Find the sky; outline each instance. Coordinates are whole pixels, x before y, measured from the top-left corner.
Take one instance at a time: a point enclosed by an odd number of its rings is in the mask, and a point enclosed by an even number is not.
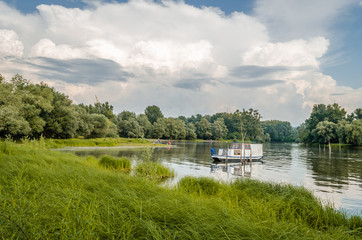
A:
[[[8,80],[17,73],[35,83],[44,82],[69,96],[76,103],[93,104],[97,99],[101,102],[107,101],[114,106],[115,113],[127,110],[142,114],[146,107],[152,105],[158,105],[166,117],[191,116],[199,113],[203,115],[253,108],[259,110],[264,120],[279,120],[288,121],[296,127],[309,117],[314,104],[331,104],[336,102],[349,112],[362,107],[362,0],[187,0],[154,0],[107,1],[103,0],[58,0],[52,1],[0,0],[0,73]]]

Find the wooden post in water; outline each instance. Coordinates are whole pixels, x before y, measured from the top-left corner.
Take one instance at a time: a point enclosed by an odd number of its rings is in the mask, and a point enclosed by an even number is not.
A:
[[[250,155],[249,160],[251,166],[252,164],[252,155],[251,144],[250,147]]]
[[[245,149],[245,145],[243,142],[243,157],[244,167],[246,163]]]

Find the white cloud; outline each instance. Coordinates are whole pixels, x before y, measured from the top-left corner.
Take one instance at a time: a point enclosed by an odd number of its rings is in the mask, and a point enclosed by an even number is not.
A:
[[[290,42],[282,42],[274,43],[270,42],[262,43],[258,45],[253,47],[245,53],[242,59],[242,64],[245,65],[270,66],[289,66],[293,67],[302,66],[307,66],[318,67],[319,65],[318,58],[322,57],[327,50],[328,49],[329,41],[322,37],[318,37],[307,41],[302,39],[289,41]]]
[[[302,1],[296,0],[256,0],[254,14],[262,23],[266,25],[273,40],[278,41],[288,41],[292,39],[307,38],[311,38],[317,36],[321,36],[330,37],[330,30],[335,22],[334,20],[342,14],[346,8],[355,2],[355,0],[346,0],[342,1],[338,0],[306,0]]]
[[[57,59],[64,59],[62,60],[69,59],[82,58],[86,56],[79,50],[77,49],[72,49],[69,45],[63,44],[56,46],[55,43],[48,39],[40,39],[39,42],[34,45],[31,51],[30,56],[37,57],[45,57]]]
[[[24,48],[23,44],[19,39],[17,33],[12,30],[0,29],[0,57],[5,57],[9,56],[18,57],[22,57]]]
[[[93,103],[95,94],[100,99],[111,102],[117,111],[126,110],[142,112],[146,106],[155,104],[161,107],[166,116],[190,115],[198,113],[205,114],[252,107],[258,109],[266,119],[283,119],[299,125],[308,115],[312,104],[338,102],[347,108],[357,108],[362,99],[362,90],[339,86],[335,80],[322,74],[319,69],[320,62],[329,47],[328,28],[330,21],[349,3],[316,1],[301,4],[300,1],[258,0],[253,16],[238,12],[226,17],[219,9],[209,8],[200,9],[181,2],[165,1],[159,4],[152,1],[135,0],[125,3],[105,3],[91,0],[92,6],[86,9],[70,9],[55,5],[38,5],[38,13],[23,15],[0,1],[0,29],[8,29],[0,31],[0,56],[15,56],[18,60],[1,59],[0,72],[7,76],[20,73],[29,79],[46,82],[69,95],[77,102]],[[334,93],[347,93],[342,96]]]

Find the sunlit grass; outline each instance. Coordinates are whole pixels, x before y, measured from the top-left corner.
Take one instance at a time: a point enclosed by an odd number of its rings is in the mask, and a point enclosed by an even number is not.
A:
[[[131,170],[131,162],[129,158],[123,157],[119,158],[106,155],[105,156],[101,156],[99,161],[99,165],[104,167],[108,169],[121,171],[128,172]]]
[[[145,177],[151,180],[160,180],[171,177],[174,177],[175,174],[173,170],[165,166],[158,162],[146,161],[137,164],[135,170],[135,175],[138,176]]]
[[[362,217],[355,216],[349,218],[344,214],[329,207],[325,207],[305,188],[241,179],[232,183],[219,182],[206,178],[183,178],[177,186],[166,188],[146,178],[126,174],[103,167],[100,163],[101,158],[87,157],[78,157],[73,154],[47,150],[42,143],[27,142],[20,145],[10,141],[0,142],[0,238],[5,239],[362,239]]]

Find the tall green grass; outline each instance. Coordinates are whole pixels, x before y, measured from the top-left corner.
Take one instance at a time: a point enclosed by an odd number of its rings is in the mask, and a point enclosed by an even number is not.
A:
[[[0,239],[7,239],[362,239],[362,217],[355,216],[349,218],[342,213],[329,207],[325,207],[309,192],[302,188],[248,180],[239,180],[234,183],[223,183],[204,178],[184,178],[175,188],[167,188],[147,179],[114,171],[110,171],[99,165],[99,160],[92,157],[82,158],[71,154],[48,150],[28,143],[19,145],[9,142],[0,142]]]
[[[158,162],[146,161],[144,162],[138,163],[135,168],[135,174],[136,176],[145,177],[151,180],[162,180],[166,178],[173,177],[175,176],[174,170],[171,169],[165,166]]]
[[[157,180],[155,181],[163,180],[167,178],[174,177],[175,175],[174,170],[173,170],[159,162],[160,161],[152,161],[152,156],[154,149],[152,148],[146,148],[143,150],[142,157],[142,161],[137,163],[136,167],[135,168],[134,173],[136,176],[145,177],[151,180]]]
[[[131,169],[131,162],[128,158],[124,157],[119,158],[111,156],[105,155],[103,156],[101,156],[99,162],[100,166],[102,166],[108,169],[121,171],[125,172],[129,172]]]

